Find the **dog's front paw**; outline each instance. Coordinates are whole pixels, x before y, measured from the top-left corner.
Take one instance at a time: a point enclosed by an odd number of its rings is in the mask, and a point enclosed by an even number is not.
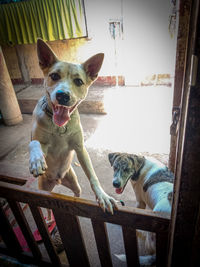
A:
[[[29,145],[30,158],[29,163],[29,169],[31,174],[33,174],[33,176],[37,177],[40,175],[44,174],[47,168],[47,166],[42,149],[41,148],[40,142],[36,140],[32,140]]]
[[[42,151],[38,150],[37,153],[35,150],[34,153],[31,153],[29,163],[29,168],[31,175],[32,173],[34,177],[38,177],[40,175],[44,174],[47,168],[47,165],[43,154]]]
[[[103,191],[101,191],[97,196],[97,202],[98,202],[100,206],[103,210],[105,212],[106,210],[112,214],[113,214],[113,210],[116,209],[117,209],[117,201],[112,197],[111,197],[108,195]]]
[[[43,154],[39,155],[41,154],[37,154],[35,155],[30,158],[29,167],[30,173],[33,174],[34,177],[38,177],[40,175],[44,174],[47,168],[47,165],[44,157]]]

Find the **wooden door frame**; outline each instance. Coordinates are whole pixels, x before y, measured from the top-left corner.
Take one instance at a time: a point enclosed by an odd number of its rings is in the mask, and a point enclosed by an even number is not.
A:
[[[169,235],[168,267],[182,266],[191,267],[199,266],[200,262],[200,177],[199,158],[200,152],[200,64],[197,64],[197,71],[196,82],[192,81],[191,69],[193,62],[192,58],[200,58],[200,25],[199,0],[183,1],[180,2],[190,2],[191,9],[189,26],[188,37],[184,75],[182,90],[181,112],[180,125],[178,134],[177,151],[177,155],[175,163],[175,177],[174,194],[171,223]]]
[[[172,113],[172,119],[173,121],[176,111],[179,110],[179,116],[181,112],[180,108],[181,106],[181,100],[183,92],[183,85],[185,73],[186,60],[188,47],[189,29],[191,10],[192,0],[179,0],[179,6],[177,3],[177,6],[179,17],[177,16],[179,18],[177,38],[176,55],[175,73],[174,86],[173,102]],[[171,124],[175,128],[170,131],[171,136],[170,145],[169,164],[169,168],[175,173],[175,165],[177,153],[177,147],[178,131],[177,131],[179,126],[180,120],[178,120],[176,125]]]

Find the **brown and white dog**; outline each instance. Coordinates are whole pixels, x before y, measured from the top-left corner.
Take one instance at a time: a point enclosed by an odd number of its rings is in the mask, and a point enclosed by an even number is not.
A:
[[[36,177],[38,177],[38,185],[40,190],[52,191],[56,184],[61,184],[71,189],[76,197],[80,197],[81,189],[77,177],[71,165],[74,153],[75,151],[79,161],[84,171],[90,182],[92,190],[94,191],[97,201],[104,211],[107,210],[113,214],[113,207],[116,207],[116,201],[104,192],[96,175],[89,156],[84,145],[84,141],[81,123],[79,113],[77,107],[83,101],[87,95],[89,86],[95,81],[102,64],[104,56],[102,53],[95,55],[82,64],[77,64],[60,61],[48,45],[42,40],[38,38],[37,45],[37,52],[40,66],[44,75],[44,86],[47,94],[39,100],[33,114],[32,140],[29,145],[30,157],[30,172]]]
[[[137,208],[144,208],[147,206],[154,211],[170,214],[171,212],[171,202],[173,187],[174,176],[172,172],[170,172],[168,168],[160,162],[152,158],[151,159],[139,156],[134,154],[122,153],[109,153],[109,159],[110,163],[114,170],[113,186],[116,188],[116,193],[121,194],[124,190],[127,183],[130,180],[136,196],[137,204]]]
[[[110,163],[114,170],[113,185],[115,187],[116,193],[121,194],[124,190],[126,186],[129,179],[134,190],[137,202],[137,207],[143,209],[147,207],[154,211],[159,212],[170,215],[171,213],[171,209],[173,189],[174,176],[172,172],[164,165],[160,162],[152,158],[147,158],[133,154],[123,153],[110,153],[108,156]],[[146,240],[145,243],[145,249],[148,253],[153,255],[152,256],[140,257],[140,261],[143,265],[147,265],[155,263],[155,250],[156,252],[155,243],[155,235],[151,233],[141,231],[139,235],[144,234]]]

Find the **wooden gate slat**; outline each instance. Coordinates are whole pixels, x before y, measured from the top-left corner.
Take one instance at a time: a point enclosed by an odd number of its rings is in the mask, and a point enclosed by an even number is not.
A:
[[[49,256],[52,262],[55,266],[61,266],[61,263],[59,258],[57,254],[54,246],[51,240],[51,236],[50,235],[45,221],[42,213],[41,208],[38,207],[32,204],[29,204],[29,206],[31,210],[33,216],[44,243]]]
[[[168,239],[168,233],[164,234],[165,233],[156,233],[156,267],[161,267],[166,266],[167,259],[167,255]]]
[[[54,209],[53,211],[57,226],[64,246],[65,250],[70,266],[71,267],[85,267],[90,266],[88,257],[87,253],[82,235],[82,233],[79,221],[77,217],[69,214],[63,213],[63,211],[59,211],[58,209]]]
[[[91,220],[94,232],[97,248],[98,251],[101,264],[104,267],[111,267],[113,266],[110,251],[109,240],[108,238],[106,226],[104,222],[100,222],[92,219],[93,220]]]
[[[0,233],[3,240],[8,249],[15,255],[19,255],[22,251],[22,249],[18,240],[13,230],[5,213],[3,209],[4,208],[0,206]]]
[[[136,229],[133,228],[128,226],[122,226],[123,237],[124,239],[124,243],[126,254],[127,266],[130,267],[135,266],[133,267],[138,267],[140,266],[139,262],[138,249],[137,242]]]
[[[169,223],[169,217],[138,209],[123,209],[119,208],[113,215],[107,213],[103,213],[96,203],[83,199],[75,199],[72,197],[55,194],[44,191],[40,191],[0,182],[0,196],[11,200],[10,205],[12,207],[12,201],[28,203],[38,228],[40,232],[51,261],[52,266],[61,266],[60,260],[53,244],[41,211],[40,207],[53,209],[59,232],[71,267],[86,266],[90,266],[88,257],[83,238],[79,221],[77,216],[89,218],[92,220],[93,227],[101,264],[104,266],[112,266],[112,260],[109,254],[109,242],[104,223],[111,223],[121,225],[122,227],[124,242],[128,266],[139,266],[139,259],[137,249],[137,241],[135,228],[147,231],[156,232],[157,236],[157,266],[163,267],[166,259],[167,246]],[[0,233],[8,249],[6,255],[14,255],[14,257],[19,258],[19,254],[24,255],[23,251],[6,217],[4,210],[0,209]],[[23,222],[19,224],[21,228],[28,228],[21,225],[30,222],[20,219]],[[26,239],[29,240],[28,234],[29,230],[25,230],[23,233]],[[38,260],[39,264],[45,261],[43,258]],[[19,216],[20,212],[16,211],[15,217]],[[30,257],[35,258],[32,255],[30,252]],[[12,210],[17,209],[13,206]]]
[[[35,240],[32,233],[28,223],[21,207],[19,203],[11,200],[8,200],[9,205],[11,209],[24,236],[28,244],[28,245],[32,252],[34,257],[35,257],[36,261],[39,261],[42,257],[41,253]]]

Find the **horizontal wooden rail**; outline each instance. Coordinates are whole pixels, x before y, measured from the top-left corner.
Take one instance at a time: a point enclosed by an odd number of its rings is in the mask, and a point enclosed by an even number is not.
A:
[[[117,211],[116,209],[113,215],[107,212],[103,212],[96,202],[80,198],[62,195],[45,191],[23,188],[19,186],[0,182],[0,197],[2,197],[20,202],[32,204],[36,206],[45,208],[61,210],[68,214],[90,218],[95,217],[96,220],[101,221],[122,225],[129,226],[133,226],[137,229],[153,232],[165,233],[168,232],[169,220],[167,216],[148,210],[139,209],[135,208],[119,207]],[[13,189],[15,193],[13,195]]]
[[[6,175],[4,175],[0,174],[0,181],[9,183],[23,186],[28,180],[23,178],[19,178],[13,177]]]

